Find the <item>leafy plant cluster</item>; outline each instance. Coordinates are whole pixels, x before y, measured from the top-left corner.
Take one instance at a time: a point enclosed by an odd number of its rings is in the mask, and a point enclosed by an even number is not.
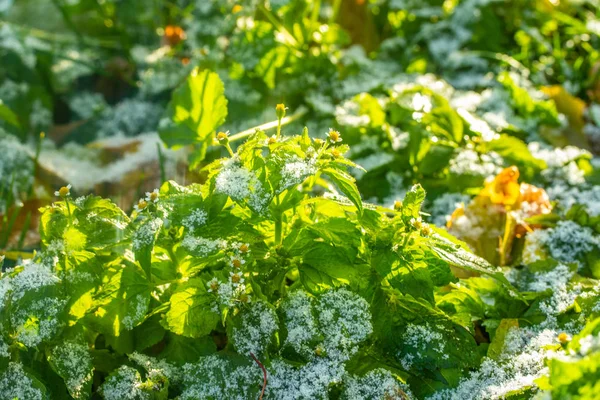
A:
[[[598,399],[600,204],[597,157],[600,140],[598,6],[592,1],[533,1],[280,0],[139,2],[56,0],[8,2],[1,3],[0,80],[0,259],[5,261],[0,278],[0,399],[93,398],[116,399],[499,399]]]

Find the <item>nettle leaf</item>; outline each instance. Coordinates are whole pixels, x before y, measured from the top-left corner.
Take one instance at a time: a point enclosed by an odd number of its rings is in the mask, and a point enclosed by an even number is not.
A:
[[[210,336],[206,336],[198,338],[193,338],[177,335],[169,331],[165,337],[166,346],[161,355],[169,362],[180,366],[190,362],[197,362],[201,357],[215,353],[217,350],[214,340]]]
[[[149,308],[151,291],[152,288],[145,272],[136,264],[129,262],[124,262],[109,267],[106,276],[106,280],[96,298],[95,303],[96,311],[90,316],[92,323],[97,324],[100,330],[106,334],[118,337],[125,331],[131,330],[142,322],[145,318]]]
[[[224,122],[227,115],[227,100],[224,94],[224,86],[218,74],[207,70],[201,71],[197,67],[190,75],[184,84],[174,91],[166,112],[167,122],[159,128],[160,137],[168,147],[187,145],[202,142],[208,142],[213,132]]]
[[[337,169],[326,168],[321,171],[328,176],[339,189],[357,208],[359,213],[362,213],[363,207],[361,196],[355,183],[355,180],[352,176],[345,172]]]
[[[441,259],[451,265],[456,267],[473,271],[487,275],[495,279],[508,289],[509,292],[517,297],[521,297],[518,292],[510,283],[505,276],[501,268],[495,267],[482,258],[475,255],[456,242],[452,242],[445,237],[435,234],[428,243],[432,251]]]
[[[426,195],[425,191],[421,185],[414,185],[406,194],[402,206],[402,218],[405,224],[409,224],[411,219],[418,219],[420,216],[420,211]]]
[[[290,55],[290,50],[284,46],[278,46],[273,48],[260,60],[255,69],[256,73],[262,78],[269,89],[275,89],[276,74],[279,69],[283,66]]]
[[[320,242],[315,242],[312,246],[308,247],[303,257],[303,264],[299,266],[300,278],[306,289],[314,293],[319,292],[332,287],[336,287],[344,285],[361,286],[365,284],[367,266],[359,263],[355,263],[346,249],[332,246],[328,244]]]
[[[163,321],[164,326],[171,331],[177,334],[193,338],[197,338],[208,335],[216,327],[220,320],[220,314],[212,309],[215,302],[214,298],[207,290],[205,282],[199,278],[194,278],[177,287],[170,299],[170,305]]]
[[[457,368],[467,368],[475,366],[479,360],[476,342],[467,329],[456,323],[446,314],[423,299],[416,299],[410,295],[404,295],[395,289],[389,288],[378,289],[375,295],[371,307],[373,318],[374,332],[377,344],[386,352],[394,355],[394,363],[400,368],[413,371],[419,370],[431,378],[445,382],[443,376],[438,372],[442,369]]]

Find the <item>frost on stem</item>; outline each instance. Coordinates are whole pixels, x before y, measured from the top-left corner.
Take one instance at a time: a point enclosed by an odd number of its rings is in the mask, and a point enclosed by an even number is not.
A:
[[[247,308],[242,311],[239,326],[234,327],[232,335],[233,342],[236,349],[239,354],[246,355],[252,353],[259,357],[266,352],[268,346],[272,343],[275,333],[279,328],[279,322],[276,312],[265,303],[261,301],[257,301],[250,304]]]

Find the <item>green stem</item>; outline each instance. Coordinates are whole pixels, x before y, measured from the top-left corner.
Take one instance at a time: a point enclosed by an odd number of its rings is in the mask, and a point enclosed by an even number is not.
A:
[[[230,156],[230,157],[234,157],[234,153],[232,149],[230,144],[226,142],[225,147],[227,150]]]
[[[275,244],[278,245],[282,242],[282,227],[283,223],[281,214],[275,220]]]
[[[300,107],[297,112],[290,116],[282,118],[280,122],[277,120],[266,123],[243,131],[235,134],[229,137],[229,143],[244,139],[249,136],[253,134],[258,130],[266,131],[275,128],[279,126],[283,126],[295,121],[303,117],[308,111],[308,109],[304,107]]]
[[[341,4],[342,0],[334,0],[333,9],[333,11],[330,18],[329,23],[332,23],[336,21],[338,17]]]
[[[282,23],[275,17],[271,11],[267,9],[264,5],[259,5],[258,8],[266,17],[272,25],[284,35],[292,46],[298,47],[298,42],[296,39]]]
[[[276,137],[278,141],[281,136],[281,118],[280,119],[279,117],[277,126],[277,130]]]
[[[80,45],[84,46],[85,42],[83,37],[72,20],[70,15],[61,3],[57,0],[50,0],[60,12],[66,24],[69,28],[75,35]]]

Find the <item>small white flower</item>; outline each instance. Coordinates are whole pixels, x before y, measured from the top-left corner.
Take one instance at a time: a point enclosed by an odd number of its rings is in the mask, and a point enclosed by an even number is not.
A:
[[[72,186],[71,184],[66,185],[68,186],[64,186],[62,187],[58,190],[54,192],[54,195],[58,197],[66,197],[70,195],[70,190]]]
[[[158,202],[159,198],[159,193],[158,189],[155,189],[151,192],[146,192],[146,196],[145,200],[149,203],[154,203]]]
[[[230,261],[232,266],[235,268],[241,268],[246,262],[246,260],[236,257],[231,257]]]
[[[236,273],[230,272],[230,281],[232,282],[233,286],[237,286],[243,283],[244,282],[244,278],[243,278],[241,273]]]
[[[327,134],[328,139],[331,143],[335,143],[334,144],[342,141],[342,138],[340,132],[331,128],[330,128]]]
[[[207,287],[208,287],[207,291],[212,293],[213,292],[218,292],[219,282],[217,279],[218,278],[214,278],[207,282]]]
[[[141,198],[135,206],[134,204],[134,207],[135,211],[139,213],[140,212],[147,208],[148,204],[149,203],[145,200]]]

